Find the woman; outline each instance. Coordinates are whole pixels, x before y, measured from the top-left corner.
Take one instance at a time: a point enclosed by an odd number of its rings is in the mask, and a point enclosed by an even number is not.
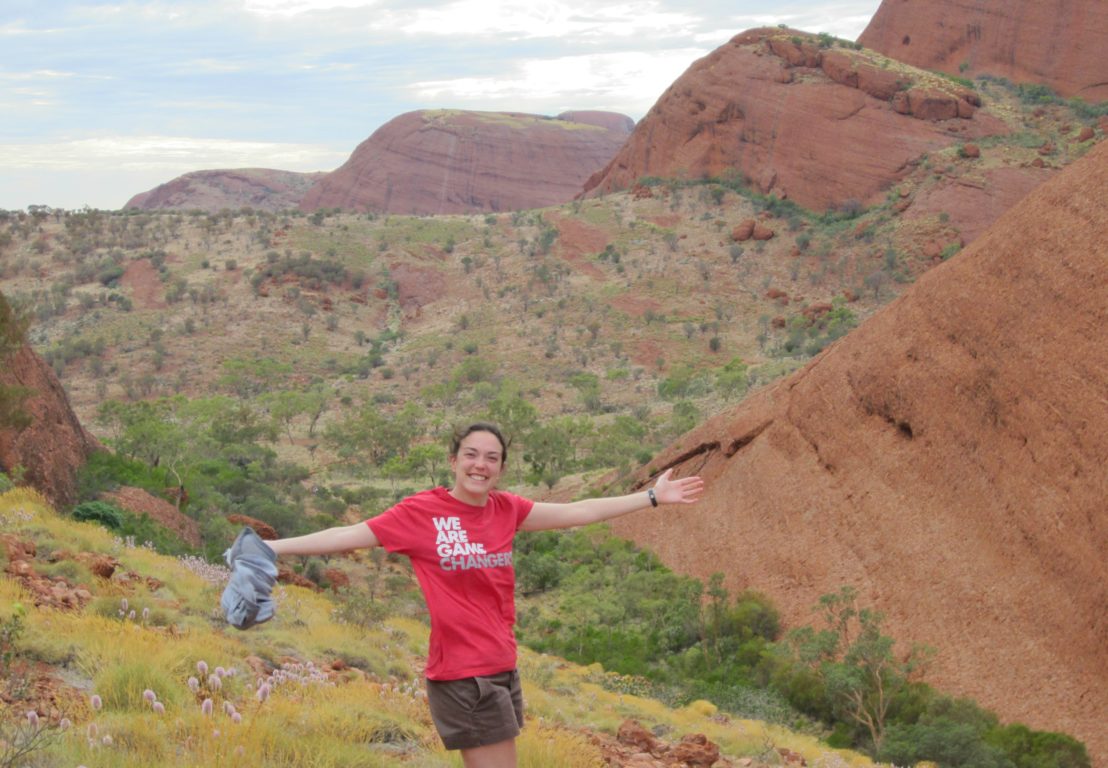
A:
[[[379,516],[361,523],[268,543],[278,555],[322,555],[379,545],[410,557],[431,617],[430,649],[425,673],[432,718],[446,748],[460,750],[466,768],[516,768],[516,740],[523,723],[522,696],[516,664],[514,585],[512,542],[516,531],[567,528],[606,520],[654,505],[695,502],[704,485],[699,477],[670,479],[671,469],[663,473],[651,489],[626,496],[588,499],[571,503],[534,502],[496,488],[507,458],[507,444],[496,425],[476,422],[455,434],[448,459],[454,474],[454,487],[430,489],[406,498]]]

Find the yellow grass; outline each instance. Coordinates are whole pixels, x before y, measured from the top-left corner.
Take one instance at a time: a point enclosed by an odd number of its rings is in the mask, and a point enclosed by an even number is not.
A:
[[[53,764],[113,768],[182,767],[224,765],[335,768],[405,765],[415,768],[460,768],[458,754],[444,751],[431,723],[418,671],[429,633],[422,622],[397,617],[371,630],[333,620],[334,604],[328,595],[294,587],[278,589],[278,615],[272,622],[242,633],[227,627],[218,613],[218,591],[175,560],[147,550],[126,548],[98,527],[61,518],[34,492],[19,488],[0,496],[0,513],[6,530],[61,549],[109,553],[141,578],[93,580],[94,603],[77,612],[33,607],[31,595],[12,579],[0,577],[0,620],[9,620],[22,604],[24,630],[15,648],[18,658],[50,664],[74,693],[61,699],[74,726],[46,747]],[[677,738],[686,733],[703,733],[730,756],[756,755],[778,746],[790,748],[823,768],[871,765],[865,757],[829,749],[814,739],[759,722],[728,719],[706,700],[673,710],[655,700],[609,691],[596,683],[605,674],[598,665],[586,668],[520,649],[528,722],[517,744],[521,768],[600,768],[603,757],[582,731],[615,733],[623,721],[633,718],[649,728],[663,726]],[[288,672],[284,682],[272,682],[270,695],[259,700],[260,668],[285,665]],[[129,607],[165,618],[155,623],[119,616],[116,606],[126,596]],[[218,667],[237,669],[214,686],[197,668],[202,661],[211,673]],[[339,658],[349,665],[342,673],[311,675],[310,662],[321,668]],[[165,712],[159,715],[143,695],[152,690]],[[94,693],[104,702],[100,712],[89,706]],[[146,587],[148,575],[162,584]],[[211,699],[211,711],[202,710],[204,699]]]

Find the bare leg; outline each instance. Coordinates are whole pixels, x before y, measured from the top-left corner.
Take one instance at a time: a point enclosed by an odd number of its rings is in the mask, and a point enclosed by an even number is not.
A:
[[[517,760],[515,738],[493,744],[475,748],[461,750],[461,754],[465,768],[516,768]]]

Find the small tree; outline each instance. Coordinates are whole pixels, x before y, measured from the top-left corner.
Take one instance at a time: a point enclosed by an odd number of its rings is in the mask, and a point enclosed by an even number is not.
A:
[[[931,649],[916,644],[902,659],[893,654],[894,640],[881,633],[882,614],[867,608],[858,608],[856,589],[847,585],[838,592],[822,596],[817,610],[822,610],[826,628],[818,632],[810,627],[792,630],[786,641],[795,658],[822,682],[835,711],[840,715],[864,727],[870,736],[875,753],[881,750],[890,706],[897,693],[921,672],[933,653]]]

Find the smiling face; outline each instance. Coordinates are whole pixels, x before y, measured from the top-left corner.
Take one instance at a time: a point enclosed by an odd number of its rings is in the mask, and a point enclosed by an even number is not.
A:
[[[483,506],[486,502],[490,491],[495,487],[503,468],[504,454],[503,448],[497,436],[488,431],[474,431],[461,440],[457,453],[450,457],[450,463],[455,475],[455,482],[451,495],[463,502],[477,506]]]

